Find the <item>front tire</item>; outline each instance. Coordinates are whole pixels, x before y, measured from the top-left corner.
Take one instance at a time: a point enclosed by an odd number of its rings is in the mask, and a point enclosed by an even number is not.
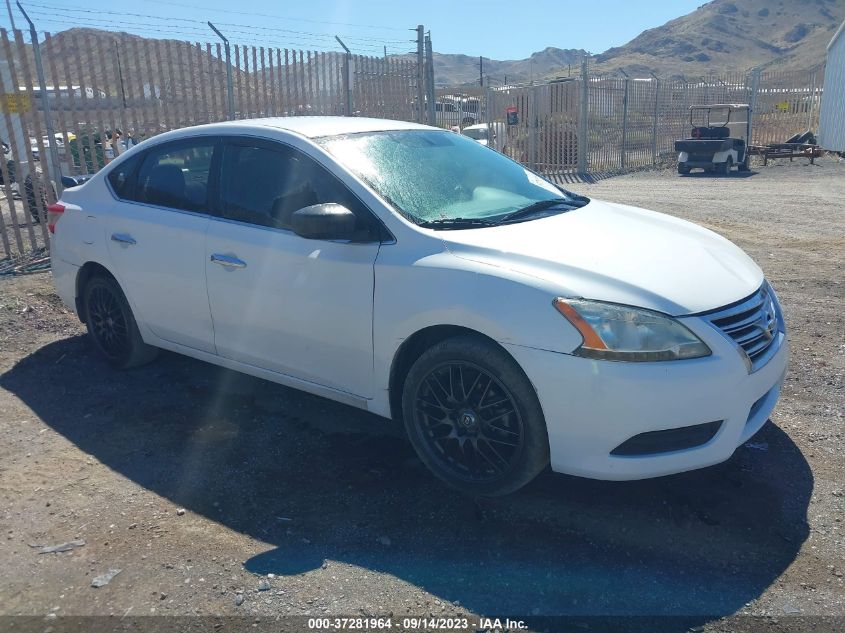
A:
[[[679,162],[677,165],[677,169],[678,173],[682,175],[686,175],[690,173],[690,167],[689,167],[684,163]]]
[[[116,281],[112,278],[104,276],[94,276],[85,286],[83,297],[85,310],[85,321],[89,335],[99,355],[116,369],[126,369],[142,365],[154,359],[158,354],[158,349],[144,343],[127,300]]]
[[[411,442],[421,459],[434,474],[453,488],[475,496],[497,496],[514,492],[535,478],[549,463],[548,437],[543,413],[533,387],[518,365],[504,350],[492,343],[472,336],[461,336],[442,341],[424,352],[412,366],[405,381],[402,398],[404,423]]]

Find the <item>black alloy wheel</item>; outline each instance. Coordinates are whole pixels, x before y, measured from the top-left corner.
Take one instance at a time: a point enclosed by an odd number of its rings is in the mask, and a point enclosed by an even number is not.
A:
[[[120,287],[113,278],[104,276],[94,276],[86,283],[83,296],[84,306],[84,319],[90,336],[98,353],[114,367],[124,369],[140,365],[150,361],[157,355],[157,348],[145,344],[139,330],[129,305]]]
[[[119,300],[108,286],[99,283],[89,292],[87,300],[88,314],[92,335],[98,347],[109,360],[118,359],[126,355],[130,347],[130,341],[127,320]]]
[[[409,438],[420,458],[433,473],[453,488],[475,496],[496,496],[514,492],[536,477],[549,463],[548,435],[544,415],[533,386],[512,356],[499,345],[483,337],[467,334],[441,341],[424,352],[411,366],[405,379],[402,395],[402,415]]]
[[[505,386],[488,372],[477,365],[467,362],[448,362],[435,367],[418,386],[415,401],[415,411],[428,452],[446,467],[455,478],[469,482],[489,483],[506,476],[522,451],[524,439],[523,423],[513,397]]]

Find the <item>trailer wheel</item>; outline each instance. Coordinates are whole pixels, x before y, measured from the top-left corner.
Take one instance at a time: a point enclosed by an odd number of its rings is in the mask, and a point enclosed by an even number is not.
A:
[[[677,165],[677,169],[678,173],[682,175],[686,175],[690,173],[690,167],[685,164],[686,163],[680,163],[680,161]]]

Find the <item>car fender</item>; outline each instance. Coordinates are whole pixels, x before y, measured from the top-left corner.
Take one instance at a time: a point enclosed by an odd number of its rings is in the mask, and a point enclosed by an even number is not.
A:
[[[554,308],[553,301],[560,293],[545,281],[489,264],[458,258],[448,252],[432,253],[407,265],[391,261],[392,257],[400,257],[401,253],[383,247],[376,265],[373,326],[374,338],[374,374],[375,396],[370,409],[379,414],[389,416],[389,389],[392,364],[403,343],[418,332],[436,326],[453,326],[475,331],[503,345],[521,346],[569,354],[583,341],[579,333]]]

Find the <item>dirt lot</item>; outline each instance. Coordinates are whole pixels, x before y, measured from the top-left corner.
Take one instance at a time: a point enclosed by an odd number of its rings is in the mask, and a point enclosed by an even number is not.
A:
[[[746,177],[679,176],[662,170],[570,186],[586,195],[650,207],[704,224],[738,243],[761,264],[783,302],[793,352],[789,377],[771,423],[724,464],[698,472],[642,482],[596,482],[548,473],[514,497],[477,502],[444,489],[422,467],[392,423],[330,402],[170,354],[139,370],[116,374],[93,356],[80,325],[52,293],[49,274],[0,277],[0,614],[40,616],[58,624],[67,615],[191,615],[268,617],[282,615],[472,615],[526,617],[561,615],[680,615],[684,621],[661,621],[678,630],[735,630],[749,621],[719,622],[721,616],[744,614],[771,616],[762,622],[774,630],[843,625],[806,616],[845,615],[845,443],[843,439],[845,348],[845,163],[826,159],[815,166],[788,163],[761,168]],[[39,547],[78,540],[85,544],[63,553],[39,553]],[[108,585],[93,589],[91,580],[113,568],[122,570]],[[560,631],[560,621],[537,619],[535,627]],[[574,620],[575,630],[594,630],[595,620]],[[22,621],[0,617],[0,630]]]

